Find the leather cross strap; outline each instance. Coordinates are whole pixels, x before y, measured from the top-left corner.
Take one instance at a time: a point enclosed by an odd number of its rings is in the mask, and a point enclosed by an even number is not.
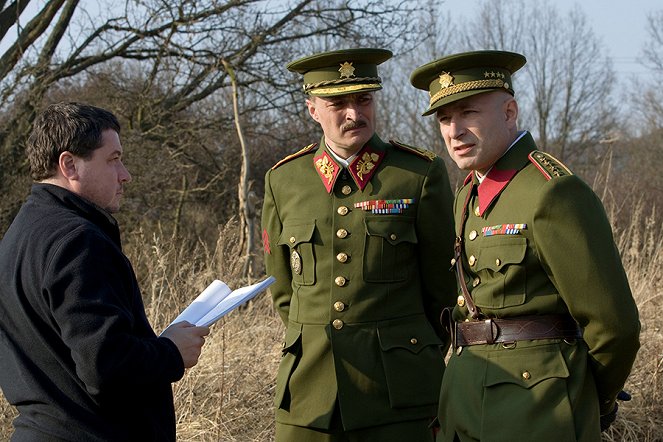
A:
[[[461,322],[454,322],[454,348],[479,344],[510,343],[525,340],[552,339],[582,339],[582,331],[570,315],[532,315],[530,316],[522,316],[506,319],[489,319],[477,321]]]
[[[464,227],[467,216],[469,202],[476,187],[473,183],[464,202],[458,234],[454,243],[454,263],[456,271],[456,276],[458,284],[462,291],[470,316],[474,319],[478,319],[480,314],[467,287],[462,263],[463,249],[463,235]]]

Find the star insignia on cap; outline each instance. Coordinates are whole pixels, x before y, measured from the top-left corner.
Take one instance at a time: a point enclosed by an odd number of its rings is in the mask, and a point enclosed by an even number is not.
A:
[[[347,78],[354,77],[354,73],[355,69],[352,65],[352,62],[345,62],[340,65],[339,71],[340,73],[340,78]]]
[[[442,72],[442,73],[439,77],[439,82],[441,86],[442,89],[446,88],[453,85],[454,78],[453,77],[449,72]]]

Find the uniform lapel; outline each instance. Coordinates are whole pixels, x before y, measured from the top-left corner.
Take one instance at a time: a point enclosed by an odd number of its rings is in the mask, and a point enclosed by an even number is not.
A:
[[[348,171],[359,188],[362,192],[376,171],[386,154],[385,150],[379,147],[379,139],[375,135],[358,153],[348,167]],[[314,166],[326,189],[327,193],[331,193],[334,187],[336,181],[342,170],[342,166],[337,163],[327,150],[323,139],[317,152],[313,159]]]

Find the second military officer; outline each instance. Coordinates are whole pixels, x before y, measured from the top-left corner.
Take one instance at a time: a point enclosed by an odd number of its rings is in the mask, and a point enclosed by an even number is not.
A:
[[[452,195],[444,163],[431,152],[396,142],[383,142],[375,133],[376,114],[374,92],[382,88],[376,67],[392,56],[387,50],[361,48],[320,53],[289,63],[288,69],[303,75],[306,104],[311,117],[322,126],[322,139],[281,160],[267,172],[262,220],[266,270],[278,280],[271,289],[274,304],[287,328],[276,388],[276,436],[278,441],[432,441],[433,433],[429,426],[435,414],[448,339],[439,322],[440,311],[455,300],[455,281],[448,269],[453,247]]]

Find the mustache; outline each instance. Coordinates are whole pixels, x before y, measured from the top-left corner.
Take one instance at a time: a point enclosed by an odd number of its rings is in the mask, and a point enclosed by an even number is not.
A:
[[[358,120],[354,121],[351,121],[346,123],[341,126],[341,131],[344,132],[346,131],[355,129],[365,127],[367,126],[367,122],[364,120]]]

